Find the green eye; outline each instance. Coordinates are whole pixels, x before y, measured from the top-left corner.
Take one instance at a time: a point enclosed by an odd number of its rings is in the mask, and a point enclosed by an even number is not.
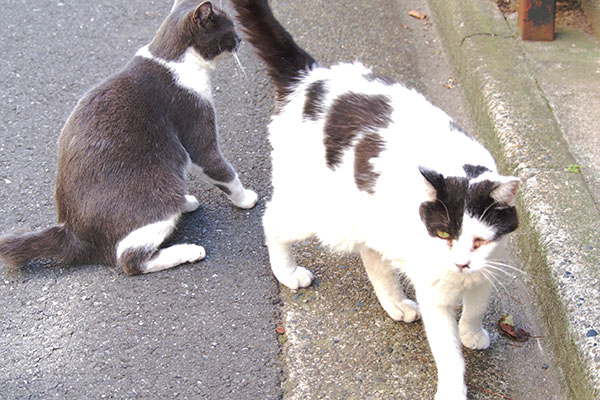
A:
[[[448,239],[450,238],[450,234],[446,232],[442,231],[438,229],[436,232],[437,236],[442,239]]]

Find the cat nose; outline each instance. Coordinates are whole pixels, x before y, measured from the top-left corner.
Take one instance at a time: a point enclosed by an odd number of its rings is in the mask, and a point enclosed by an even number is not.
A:
[[[466,263],[457,263],[455,264],[460,271],[463,271],[465,269],[469,269],[470,267],[470,263],[468,262]]]

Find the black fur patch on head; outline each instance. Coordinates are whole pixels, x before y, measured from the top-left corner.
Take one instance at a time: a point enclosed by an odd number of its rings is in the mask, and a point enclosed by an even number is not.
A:
[[[420,207],[420,216],[428,231],[431,236],[437,237],[437,230],[449,233],[451,239],[456,239],[460,236],[464,213],[476,219],[493,229],[495,234],[492,240],[497,240],[518,228],[517,208],[499,203],[490,196],[492,192],[500,183],[487,180],[471,184],[467,178],[455,177],[446,177],[434,171],[421,169],[422,174],[436,192],[436,200],[422,203]]]
[[[364,136],[356,146],[355,149],[354,175],[356,184],[359,190],[365,191],[370,194],[374,193],[373,189],[380,174],[374,171],[370,159],[378,156],[384,148],[385,143],[380,135],[373,133]]]
[[[419,210],[421,219],[432,237],[437,237],[437,230],[445,232],[449,234],[451,239],[456,239],[460,236],[465,208],[465,201],[468,184],[468,179],[459,177],[446,177],[434,171],[421,169],[421,173],[424,177],[431,185],[436,193],[436,200],[422,203]]]
[[[348,93],[336,98],[331,107],[325,125],[325,135],[324,142],[326,150],[326,160],[328,167],[333,169],[340,164],[343,152],[351,146],[354,139],[361,133],[369,133],[388,126],[391,120],[392,109],[389,97],[382,95],[371,95]]]
[[[491,172],[488,168],[484,166],[478,165],[477,166],[469,164],[464,164],[463,167],[468,179],[472,179],[476,178],[482,174],[486,172]]]
[[[499,203],[492,198],[490,194],[500,183],[486,180],[470,185],[467,193],[466,204],[466,210],[468,215],[481,221],[495,230],[495,235],[493,240],[496,240],[518,228],[518,217],[515,207]]]
[[[310,84],[306,91],[306,98],[303,110],[303,117],[310,120],[317,121],[324,112],[324,100],[327,93],[326,84],[325,80],[319,80]]]

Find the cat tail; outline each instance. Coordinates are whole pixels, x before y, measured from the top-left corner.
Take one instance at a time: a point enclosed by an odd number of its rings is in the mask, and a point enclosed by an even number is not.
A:
[[[39,259],[51,259],[62,264],[66,265],[74,263],[84,259],[85,247],[75,235],[62,225],[58,225],[39,231],[18,235],[13,234],[4,236],[0,238],[0,262],[6,267],[15,269],[31,261]]]
[[[269,75],[275,84],[278,99],[283,100],[291,91],[293,84],[301,78],[304,72],[309,71],[317,62],[304,50],[295,43],[292,37],[273,16],[267,0],[231,0],[234,8],[238,15],[238,19],[248,40],[256,50],[257,54],[267,66]]]

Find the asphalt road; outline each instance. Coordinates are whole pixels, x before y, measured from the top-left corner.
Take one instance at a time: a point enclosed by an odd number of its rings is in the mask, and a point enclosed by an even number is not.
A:
[[[259,220],[270,192],[270,160],[265,128],[273,107],[273,91],[263,68],[246,43],[240,51],[244,72],[231,59],[223,61],[214,73],[213,84],[223,151],[238,171],[243,182],[260,194],[259,204],[250,211],[235,209],[218,191],[195,179],[190,183],[191,191],[202,202],[199,210],[184,218],[172,241],[199,243],[207,249],[207,258],[201,262],[142,277],[128,277],[114,268],[91,266],[63,268],[37,264],[16,273],[0,272],[0,398],[72,398],[349,399],[430,398],[435,390],[435,371],[421,325],[393,323],[378,305],[357,258],[333,256],[312,241],[297,246],[298,260],[316,272],[317,284],[295,293],[280,287],[270,273]],[[57,220],[53,200],[57,139],[62,125],[80,96],[93,85],[125,64],[140,46],[146,45],[171,6],[170,1],[10,0],[0,16],[0,54],[0,219],[0,232],[46,228]],[[473,126],[435,30],[435,21],[408,17],[407,10],[427,11],[427,4],[418,0],[277,1],[272,1],[276,13],[301,44],[323,64],[360,59],[378,73],[416,87],[472,132]],[[494,333],[495,320],[504,313],[512,313],[533,332],[541,330],[536,314],[527,305],[526,278],[509,276],[503,280],[510,289],[510,297],[501,286],[490,309],[487,327],[492,333],[492,348],[486,352],[467,352],[471,399],[498,398],[489,392],[521,399],[564,399],[549,352],[542,339],[515,347]],[[279,336],[275,328],[281,320],[287,332]]]
[[[203,244],[208,254],[202,262],[147,276],[127,277],[118,269],[96,266],[51,269],[44,265],[33,266],[15,274],[0,272],[0,398],[213,398],[276,399],[282,397],[280,347],[275,329],[279,314],[279,288],[269,272],[260,223],[264,201],[250,211],[234,208],[219,191],[195,179],[189,187],[202,204],[199,210],[185,217],[172,241]],[[0,15],[1,43],[0,84],[2,88],[0,115],[0,226],[2,232],[43,228],[57,221],[53,198],[57,140],[61,127],[81,95],[100,80],[121,68],[140,47],[148,43],[172,4],[168,1],[24,1],[9,1]],[[263,128],[272,106],[272,94],[265,88],[266,78],[246,80],[233,60],[226,60],[215,73],[214,86],[224,151],[247,186],[257,191],[262,199],[269,193],[268,152]],[[242,54],[248,69],[259,69],[258,61]]]

